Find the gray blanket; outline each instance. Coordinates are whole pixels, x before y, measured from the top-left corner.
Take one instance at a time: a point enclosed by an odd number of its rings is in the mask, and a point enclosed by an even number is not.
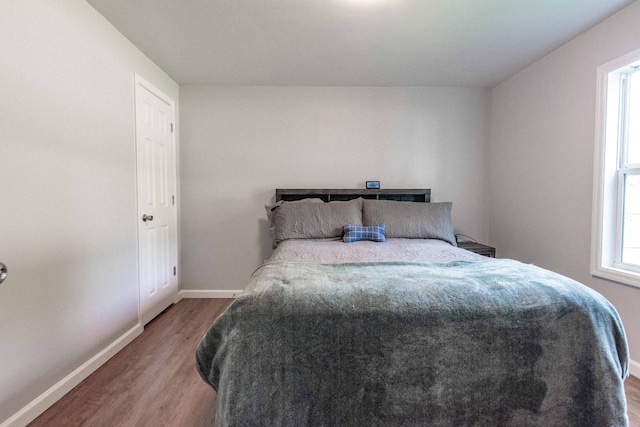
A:
[[[489,262],[456,262],[440,264],[389,263],[335,264],[275,263],[264,265],[254,274],[247,290],[216,320],[196,349],[196,364],[201,377],[217,391],[216,426],[260,425],[277,426],[622,426],[628,425],[623,383],[628,373],[628,353],[624,330],[615,309],[601,295],[576,282],[552,272],[510,260],[497,260]]]

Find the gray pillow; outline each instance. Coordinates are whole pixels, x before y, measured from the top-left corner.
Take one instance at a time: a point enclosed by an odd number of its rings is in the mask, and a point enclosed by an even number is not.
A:
[[[275,233],[274,212],[284,203],[324,203],[323,199],[317,198],[306,198],[299,200],[286,202],[281,200],[273,204],[269,205],[265,205],[265,209],[267,213],[267,217],[269,224],[269,231],[270,237],[272,241],[272,247],[275,248],[278,246],[275,240]]]
[[[386,238],[422,238],[443,240],[457,247],[451,220],[452,202],[436,203],[424,203],[377,200],[363,200],[363,226],[369,226],[379,224],[386,224],[385,234]]]
[[[340,201],[325,203],[299,203],[284,202],[278,207],[273,210],[273,220],[275,227],[274,241],[276,245],[281,241],[289,239],[302,239],[342,237],[344,224],[362,225],[362,198],[349,201]]]

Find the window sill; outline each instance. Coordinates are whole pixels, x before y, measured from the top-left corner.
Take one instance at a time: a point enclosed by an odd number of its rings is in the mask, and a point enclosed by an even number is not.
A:
[[[640,288],[640,273],[634,272],[629,270],[613,267],[600,266],[592,268],[591,274],[596,277],[614,281],[623,284]]]

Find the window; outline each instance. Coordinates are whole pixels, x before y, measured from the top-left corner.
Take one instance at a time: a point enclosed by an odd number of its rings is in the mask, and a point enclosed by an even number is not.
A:
[[[598,89],[596,131],[596,142],[594,188],[594,204],[592,248],[592,275],[610,279],[640,287],[640,50],[598,67]]]

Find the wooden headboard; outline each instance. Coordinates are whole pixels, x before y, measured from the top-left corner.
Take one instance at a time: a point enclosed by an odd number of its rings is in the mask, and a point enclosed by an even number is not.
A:
[[[430,202],[431,189],[276,189],[276,201],[294,201],[306,198],[320,198],[326,202],[335,201],[343,201],[355,199],[360,197],[367,199],[388,200],[418,202]]]

